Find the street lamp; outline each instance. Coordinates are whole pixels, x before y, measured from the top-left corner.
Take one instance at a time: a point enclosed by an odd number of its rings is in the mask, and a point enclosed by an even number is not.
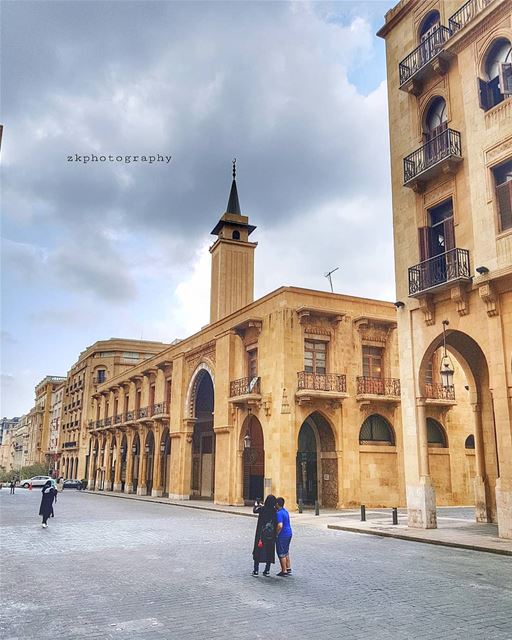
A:
[[[136,445],[133,445],[132,448],[132,453],[135,454],[137,453],[137,449]]]
[[[161,443],[160,447],[160,451],[162,454],[165,453],[166,446],[165,443]]]
[[[440,371],[442,386],[446,389],[453,389],[453,382],[454,370],[453,363],[450,357],[448,356],[446,348],[446,326],[450,324],[448,320],[442,320],[443,330],[443,356],[441,360]]]
[[[150,448],[149,444],[146,444],[145,447],[145,453],[148,454],[150,450]]]
[[[244,442],[244,449],[250,449],[251,447],[251,438],[250,433],[248,428],[247,431],[245,435],[243,440]]]

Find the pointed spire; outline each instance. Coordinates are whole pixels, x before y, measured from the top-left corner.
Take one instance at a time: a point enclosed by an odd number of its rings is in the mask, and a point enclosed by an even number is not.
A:
[[[234,158],[232,162],[233,167],[232,171],[233,179],[226,212],[232,214],[241,215],[239,200],[237,191],[236,180],[236,158]]]

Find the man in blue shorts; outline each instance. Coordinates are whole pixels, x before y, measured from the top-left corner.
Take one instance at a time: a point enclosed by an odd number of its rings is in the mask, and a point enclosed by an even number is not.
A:
[[[285,500],[281,497],[278,497],[276,501],[277,511],[277,531],[276,548],[281,567],[281,571],[276,575],[281,577],[290,576],[292,572],[289,553],[289,548],[292,536],[292,531],[290,523],[290,519],[288,511],[284,507]]]

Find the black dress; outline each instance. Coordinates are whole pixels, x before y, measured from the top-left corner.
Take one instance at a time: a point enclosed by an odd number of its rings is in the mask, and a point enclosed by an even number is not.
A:
[[[262,506],[254,506],[253,513],[258,513],[258,520],[256,528],[253,550],[253,558],[254,562],[268,563],[275,564],[275,537],[271,540],[266,540],[261,537],[263,528],[266,523],[271,522],[273,526],[273,531],[276,532],[277,522],[275,509],[269,510]],[[263,546],[259,549],[258,542],[261,538]]]
[[[57,491],[51,487],[47,489],[43,488],[42,493],[42,498],[39,513],[45,520],[52,514],[53,510],[53,504]]]

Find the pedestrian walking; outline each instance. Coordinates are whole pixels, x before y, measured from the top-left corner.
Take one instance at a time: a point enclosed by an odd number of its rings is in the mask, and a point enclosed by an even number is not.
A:
[[[277,575],[281,577],[290,576],[292,572],[289,551],[289,549],[292,537],[292,530],[288,511],[284,508],[285,500],[281,497],[276,498],[277,511],[276,515],[277,523],[277,538],[276,542],[277,554],[280,562],[281,570]]]
[[[14,494],[15,492],[16,483],[16,479],[17,478],[13,477],[10,482],[10,494]]]
[[[276,499],[274,495],[268,495],[263,505],[260,501],[256,501],[253,509],[253,513],[258,514],[258,521],[256,527],[253,550],[253,556],[254,566],[252,576],[259,576],[259,563],[265,563],[264,576],[268,576],[270,571],[270,566],[275,563],[275,551],[276,529],[277,522],[276,517]]]
[[[42,517],[42,527],[47,529],[48,525],[47,522],[48,518],[52,515],[53,511],[53,503],[55,499],[56,495],[56,490],[52,485],[51,480],[48,480],[42,489],[42,497],[40,506],[39,513]]]

